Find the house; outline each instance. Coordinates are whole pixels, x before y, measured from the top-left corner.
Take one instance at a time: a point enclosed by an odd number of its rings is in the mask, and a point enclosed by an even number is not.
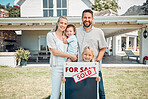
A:
[[[114,38],[116,38],[116,42],[115,40],[116,44],[115,44],[116,49],[115,52],[117,53],[114,53],[115,55],[121,52],[122,51],[124,51],[125,49],[123,50],[123,46],[124,42],[126,45],[126,49],[132,49],[130,50],[136,51],[137,43],[138,30],[134,30],[136,31],[128,32],[126,33],[125,31],[125,34],[116,35]],[[106,10],[98,12],[100,11],[94,11],[94,16],[119,16],[117,13],[110,9],[108,9]],[[112,37],[108,37],[110,38],[106,38],[108,45],[108,49],[112,49],[112,42],[111,44],[112,40]]]
[[[16,4],[20,5],[21,13],[21,17],[50,17],[67,16],[81,16],[82,11],[87,8],[90,8],[91,5],[94,4],[95,0],[15,0],[14,4]]]
[[[69,24],[73,24],[77,27],[78,27],[82,26],[81,15],[83,10],[89,8],[94,2],[94,0],[15,0],[15,4],[16,4],[20,5],[21,17],[22,18],[13,18],[9,19],[6,18],[0,19],[0,30],[4,31],[5,30],[21,30],[21,35],[22,33],[21,40],[21,45],[22,47],[30,50],[31,51],[42,51],[47,50],[46,40],[46,36],[48,32],[55,28],[56,23],[59,16],[63,15],[67,16]],[[143,31],[148,28],[146,28],[148,23],[148,16],[99,16],[95,16],[95,18],[93,22],[93,26],[101,28],[104,31],[106,39],[107,39],[112,36],[112,41],[113,55],[116,55],[117,51],[117,46],[116,42],[117,42],[116,36],[122,34],[140,29],[141,31],[140,35],[141,39],[141,44],[140,48],[143,49],[140,51],[141,63],[143,59],[142,57],[148,54],[146,50],[144,49],[148,49],[148,47],[146,43],[147,40],[148,42],[148,38],[146,39],[143,38]],[[124,36],[123,38],[122,37],[123,41],[125,40]]]

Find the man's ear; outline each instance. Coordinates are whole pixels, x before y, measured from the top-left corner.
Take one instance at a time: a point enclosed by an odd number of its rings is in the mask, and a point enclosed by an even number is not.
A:
[[[94,17],[92,17],[92,22],[94,19]]]

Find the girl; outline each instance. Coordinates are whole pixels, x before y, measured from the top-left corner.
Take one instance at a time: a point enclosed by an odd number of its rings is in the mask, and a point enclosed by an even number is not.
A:
[[[74,55],[66,53],[67,49],[67,44],[64,44],[63,40],[65,36],[64,36],[63,32],[64,32],[67,26],[67,18],[62,16],[58,19],[56,28],[54,32],[49,32],[47,35],[47,44],[49,49],[51,53],[50,62],[51,67],[52,65],[52,93],[50,99],[59,99],[61,84],[62,79],[61,77],[63,74],[63,69],[64,65],[63,63],[65,62],[66,58],[69,58],[73,60],[73,61],[77,60],[77,59],[76,55]]]
[[[63,43],[68,44],[68,48],[67,52],[70,54],[77,55],[78,48],[77,39],[75,35],[76,31],[75,26],[71,24],[69,24],[68,26],[67,24],[66,32],[67,40],[65,36],[64,41],[65,42]],[[71,62],[73,61],[69,58],[68,57],[67,62]]]
[[[85,62],[93,62],[94,60],[94,53],[93,49],[89,46],[86,46],[83,51],[82,54],[82,61]],[[100,82],[98,81],[100,81],[100,77],[96,77],[96,81]]]
[[[94,60],[94,53],[93,49],[89,46],[86,46],[83,51],[81,57],[82,55],[82,61],[85,62],[93,62]],[[99,81],[102,79],[100,77],[96,77],[96,81],[100,82]],[[66,80],[63,76],[62,79],[63,84]]]

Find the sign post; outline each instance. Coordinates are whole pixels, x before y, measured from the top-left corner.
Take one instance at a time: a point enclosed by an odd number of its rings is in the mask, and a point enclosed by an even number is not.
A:
[[[63,99],[99,99],[98,94],[99,94],[98,85],[99,84],[96,80],[96,77],[98,77],[98,66],[99,66],[97,62],[66,62],[64,65],[64,76],[66,80],[66,81],[63,85]]]

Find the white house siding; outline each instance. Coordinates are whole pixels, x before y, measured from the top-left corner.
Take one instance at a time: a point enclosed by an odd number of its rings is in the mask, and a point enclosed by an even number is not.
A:
[[[90,8],[90,2],[87,0],[68,0],[68,16],[81,16],[82,15],[82,11],[85,9],[86,9]]]
[[[140,43],[140,63],[143,63],[143,58],[146,56],[148,56],[148,36],[146,39],[143,37],[143,33],[145,29],[141,29],[142,34],[141,32],[140,35],[140,40],[141,38]],[[148,29],[147,30],[148,32]]]
[[[22,47],[26,48],[30,50],[39,50],[39,36],[42,36],[40,35],[45,36],[46,36],[48,32],[49,31],[45,31],[33,30],[27,30],[29,31],[25,30],[27,31],[22,31],[22,39],[21,43]]]
[[[21,6],[21,17],[42,17],[43,15],[43,0],[25,0],[25,1]]]

